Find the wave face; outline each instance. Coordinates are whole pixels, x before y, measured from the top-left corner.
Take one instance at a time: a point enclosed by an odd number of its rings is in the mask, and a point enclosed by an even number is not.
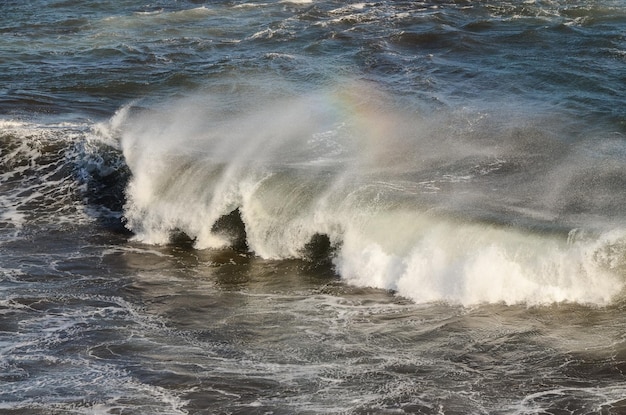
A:
[[[422,115],[405,111],[384,94],[364,83],[346,82],[332,90],[295,98],[267,99],[261,107],[253,103],[242,104],[237,111],[219,106],[220,98],[202,95],[138,111],[126,106],[115,117],[122,152],[132,175],[126,191],[125,220],[137,241],[164,245],[180,232],[192,239],[199,250],[233,245],[238,235],[219,226],[230,214],[243,224],[246,249],[268,259],[307,258],[312,241],[325,240],[336,272],[349,283],[392,290],[417,302],[443,301],[468,305],[489,302],[540,304],[564,301],[607,304],[623,289],[625,231],[617,225],[624,219],[624,197],[619,192],[626,180],[621,164],[624,154],[566,140],[573,122],[537,114],[526,114],[511,122],[505,107],[489,111],[463,111]]]

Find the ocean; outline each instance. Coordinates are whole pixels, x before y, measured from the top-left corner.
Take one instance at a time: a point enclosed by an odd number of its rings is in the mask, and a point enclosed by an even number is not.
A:
[[[108,0],[3,0],[0,4],[0,413],[8,415],[113,414],[486,414],[503,415],[626,414],[626,4],[618,0],[475,0],[382,1]]]

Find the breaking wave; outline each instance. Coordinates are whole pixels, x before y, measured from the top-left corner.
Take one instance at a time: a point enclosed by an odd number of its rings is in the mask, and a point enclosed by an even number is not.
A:
[[[126,190],[125,219],[136,240],[153,244],[170,244],[174,235],[187,235],[199,249],[235,246],[269,259],[305,258],[313,252],[328,254],[337,273],[349,283],[392,290],[418,302],[444,301],[468,305],[489,302],[540,304],[565,301],[607,304],[623,289],[625,231],[615,225],[623,215],[620,195],[615,190],[626,178],[616,159],[606,161],[602,169],[592,163],[598,154],[572,140],[565,142],[562,121],[548,118],[510,122],[485,111],[462,111],[441,115],[403,114],[381,93],[366,85],[353,84],[336,91],[267,103],[262,108],[242,107],[236,113],[219,107],[211,97],[199,96],[148,110],[128,106],[119,111],[110,127],[118,134],[123,155],[132,175]]]

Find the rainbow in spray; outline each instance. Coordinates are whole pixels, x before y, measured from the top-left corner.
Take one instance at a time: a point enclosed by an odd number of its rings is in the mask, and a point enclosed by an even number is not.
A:
[[[215,106],[211,97],[203,96],[168,103],[155,110],[134,113],[124,109],[116,119],[121,148],[133,176],[128,186],[125,219],[137,242],[168,244],[173,234],[185,233],[199,250],[221,248],[233,244],[233,236],[215,228],[220,219],[237,212],[245,231],[246,247],[256,255],[270,259],[303,257],[306,245],[322,234],[333,247],[331,260],[338,275],[349,283],[388,289],[419,302],[445,301],[467,305],[490,302],[538,304],[565,301],[607,303],[624,287],[618,271],[624,266],[622,258],[611,254],[611,246],[624,243],[624,230],[583,229],[565,224],[556,230],[551,227],[554,212],[542,201],[524,204],[526,193],[541,194],[525,185],[523,165],[548,163],[520,149],[516,142],[494,145],[493,135],[504,129],[484,121],[481,112],[420,115],[400,110],[382,93],[369,85],[353,82],[306,97],[267,100],[261,105],[244,105],[236,114]]]

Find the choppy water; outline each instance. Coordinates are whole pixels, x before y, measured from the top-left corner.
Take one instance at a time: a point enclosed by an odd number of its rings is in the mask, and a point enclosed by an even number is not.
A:
[[[186,1],[139,4],[128,1],[6,1],[0,4],[0,408],[2,414],[157,414],[264,413],[579,414],[626,414],[626,341],[625,337],[626,217],[626,6],[620,1],[392,1],[370,2],[306,1]]]

